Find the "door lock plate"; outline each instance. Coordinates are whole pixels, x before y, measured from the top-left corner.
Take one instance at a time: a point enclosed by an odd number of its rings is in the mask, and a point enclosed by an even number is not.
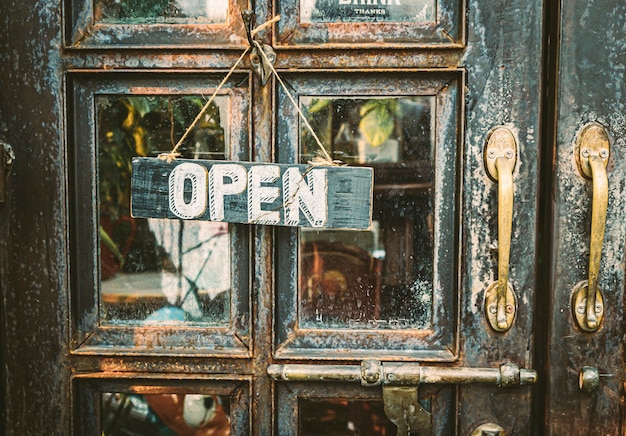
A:
[[[408,436],[409,434],[432,435],[432,427],[431,414],[424,409],[419,402],[418,387],[390,386],[382,386],[383,394],[384,410],[389,420],[397,426],[397,436]]]

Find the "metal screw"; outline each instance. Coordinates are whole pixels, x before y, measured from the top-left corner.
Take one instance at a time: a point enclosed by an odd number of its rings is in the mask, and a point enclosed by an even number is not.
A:
[[[608,157],[609,153],[607,149],[601,149],[599,153],[600,157],[604,159],[606,159]]]
[[[581,305],[580,305],[576,307],[576,312],[580,314],[584,314],[585,312],[585,307]]]
[[[589,149],[585,148],[581,150],[581,156],[585,158],[588,158],[590,154],[590,153]]]
[[[595,312],[597,313],[601,313],[603,310],[603,309],[602,305],[598,304],[597,304],[595,308]]]
[[[513,152],[511,150],[507,150],[505,153],[505,157],[508,159],[512,159],[513,157]]]
[[[492,159],[495,158],[495,151],[493,150],[489,150],[488,153],[488,157]]]
[[[491,304],[488,309],[490,314],[496,314],[497,312],[497,308],[495,304]]]

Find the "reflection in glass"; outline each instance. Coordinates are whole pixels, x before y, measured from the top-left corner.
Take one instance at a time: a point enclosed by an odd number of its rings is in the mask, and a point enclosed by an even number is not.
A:
[[[101,320],[111,323],[174,324],[182,322],[198,322],[216,324],[227,324],[230,314],[230,237],[228,225],[223,223],[152,219],[136,219],[130,216],[130,195],[131,159],[136,156],[156,156],[159,152],[170,151],[200,111],[205,102],[203,98],[192,96],[96,96],[97,119],[100,259],[101,297]],[[218,97],[190,134],[181,148],[183,156],[187,158],[224,159],[227,154],[227,97]]]
[[[201,24],[222,23],[226,22],[228,10],[228,0],[96,0],[94,7],[96,20],[105,23],[127,23],[131,24],[154,23],[197,23]]]
[[[434,22],[436,18],[436,0],[300,0],[300,13],[301,23],[307,23],[322,22],[326,23],[341,22]]]
[[[432,318],[433,273],[433,218],[434,96],[411,96],[388,98],[326,98],[304,97],[300,100],[315,131],[334,159],[355,165],[374,166],[373,226],[368,231],[300,230],[300,264],[299,317],[301,326],[309,328],[404,329],[425,329],[430,327]],[[311,161],[317,154],[318,146],[308,131],[302,128],[301,162]]]
[[[230,400],[228,396],[218,395],[192,394],[148,394],[144,395],[119,393],[103,393],[101,399],[102,403],[102,436],[147,436],[160,435],[164,436],[189,435],[229,436],[231,432],[230,421]]]
[[[332,436],[395,436],[398,428],[386,417],[382,401],[349,400],[345,399],[327,399],[321,400],[299,399],[299,413],[300,421],[298,434],[304,436],[312,436],[325,435]]]

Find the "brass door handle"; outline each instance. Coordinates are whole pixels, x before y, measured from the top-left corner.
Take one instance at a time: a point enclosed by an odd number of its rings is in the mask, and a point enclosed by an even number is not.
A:
[[[597,330],[603,318],[604,309],[602,292],[599,287],[598,283],[608,204],[608,178],[606,168],[610,153],[610,144],[607,132],[601,125],[593,123],[584,127],[581,131],[576,142],[575,157],[580,171],[583,176],[592,180],[592,215],[590,235],[590,242],[588,280],[579,282],[574,288],[572,295],[572,307],[576,321],[581,329],[591,332]]]
[[[515,138],[509,129],[504,127],[497,127],[489,134],[484,151],[484,161],[486,170],[489,176],[498,183],[498,280],[487,288],[485,295],[485,308],[486,316],[492,328],[496,331],[502,332],[507,331],[511,327],[515,317],[516,307],[516,301],[512,286],[508,283],[514,195],[513,172],[516,164],[517,150]]]

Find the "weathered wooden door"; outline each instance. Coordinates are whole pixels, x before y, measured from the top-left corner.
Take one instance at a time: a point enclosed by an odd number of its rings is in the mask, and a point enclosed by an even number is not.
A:
[[[164,0],[67,0],[62,2],[2,3],[0,130],[0,151],[0,290],[2,294],[2,411],[7,434],[71,434],[344,435],[619,434],[622,419],[625,179],[622,159],[626,126],[624,119],[625,7],[606,0],[569,2],[563,9],[541,0],[278,0],[273,2]],[[306,163],[326,154],[349,165],[374,167],[372,226],[367,231],[315,230],[270,225],[132,218],[130,211],[131,158],[171,151],[184,135],[179,151],[187,159]],[[596,304],[589,304],[584,282],[599,275]],[[258,27],[248,35],[240,12],[253,9]],[[265,174],[259,184],[272,185],[273,178]],[[602,189],[605,164],[609,188]],[[587,167],[593,182],[581,175]]]
[[[625,249],[626,227],[624,147],[626,143],[625,95],[626,41],[626,5],[620,2],[605,1],[595,2],[566,2],[554,11],[552,32],[554,80],[549,85],[550,100],[555,104],[547,107],[545,146],[547,151],[542,184],[545,188],[546,210],[552,214],[551,222],[545,227],[544,243],[546,252],[544,269],[548,278],[542,287],[545,297],[539,297],[549,322],[546,357],[546,421],[548,434],[588,434],[607,435],[624,434],[624,358],[623,335]],[[594,282],[596,287],[595,306],[587,297]]]

